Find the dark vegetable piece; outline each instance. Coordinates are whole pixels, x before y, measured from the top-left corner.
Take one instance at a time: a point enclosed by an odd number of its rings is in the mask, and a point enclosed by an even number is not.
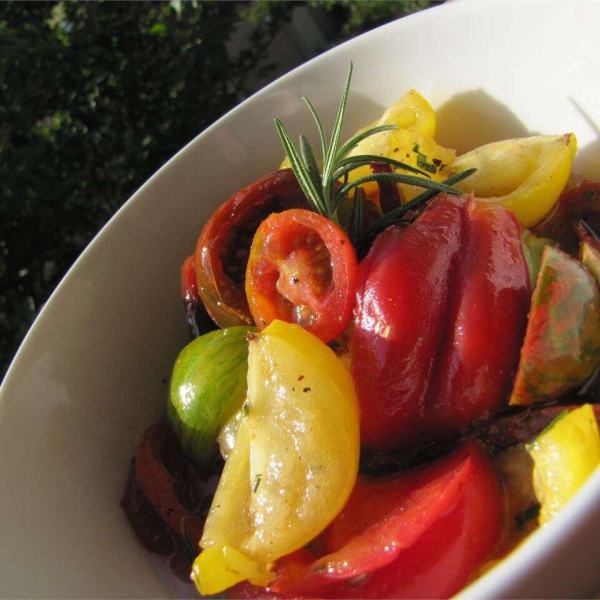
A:
[[[195,258],[198,292],[204,303],[209,314],[219,327],[254,324],[248,307],[244,287],[247,260],[254,233],[262,221],[270,214],[291,208],[308,207],[307,201],[292,171],[285,169],[268,174],[237,192],[222,204],[213,214],[202,230],[196,246]]]
[[[126,488],[121,503],[130,524],[141,544],[151,553],[163,559],[168,577],[173,576],[184,582],[189,582],[189,576],[192,564],[192,558],[189,545],[182,537],[173,533],[169,527],[160,517],[141,489],[135,473],[134,460],[132,464],[126,483]]]
[[[531,230],[534,234],[541,237],[547,237],[557,241],[562,250],[573,256],[577,256],[579,248],[580,236],[578,230],[581,220],[584,219],[593,230],[600,231],[600,182],[594,182],[586,180],[577,186],[569,189],[562,194],[551,213],[540,223]]]
[[[194,255],[189,255],[181,266],[181,293],[184,303],[186,318],[191,336],[195,338],[203,334],[215,329],[215,324],[208,314],[198,292]]]
[[[162,520],[144,494],[141,489],[135,473],[135,465],[132,460],[132,467],[128,475],[125,492],[121,501],[121,505],[124,510],[131,525],[141,543],[151,552],[161,556],[171,556],[175,551],[175,545],[174,536],[168,525]]]
[[[469,426],[458,436],[446,440],[409,447],[388,452],[382,452],[370,449],[364,449],[361,454],[360,473],[375,476],[388,474],[415,466],[425,461],[438,458],[449,453],[459,444],[469,439],[475,440],[492,454],[506,449],[513,445],[531,442],[540,432],[560,414],[565,411],[580,407],[583,403],[598,402],[597,398],[590,397],[587,393],[580,395],[568,395],[559,403],[553,402],[528,406],[508,406],[485,420],[477,422]],[[594,404],[594,410],[600,426],[600,404]]]
[[[394,181],[379,180],[378,182],[379,192],[379,201],[382,212],[385,214],[398,207],[402,204],[397,185]],[[391,165],[384,163],[372,162],[370,165],[371,172],[375,174],[382,173],[394,173]]]
[[[208,484],[209,475],[205,473],[203,479],[198,475],[189,461],[185,459],[176,437],[167,422],[159,422],[148,429],[144,434],[138,446],[135,457],[135,474],[141,490],[159,516],[169,527],[173,533],[181,538],[193,551],[197,553],[198,542],[202,534],[205,517],[214,491]]]

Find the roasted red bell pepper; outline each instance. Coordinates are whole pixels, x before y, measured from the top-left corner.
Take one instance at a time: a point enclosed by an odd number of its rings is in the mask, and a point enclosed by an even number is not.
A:
[[[364,445],[384,450],[437,440],[459,432],[464,425],[486,416],[505,405],[518,362],[530,298],[530,282],[521,242],[521,230],[513,214],[497,205],[471,198],[444,195],[435,201],[411,226],[404,229],[391,227],[379,235],[369,253],[359,266],[352,368],[361,405],[361,434]]]

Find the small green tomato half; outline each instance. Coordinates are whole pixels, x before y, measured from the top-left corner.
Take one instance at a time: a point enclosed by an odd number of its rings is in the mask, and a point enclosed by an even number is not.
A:
[[[243,405],[247,390],[248,348],[247,335],[254,328],[243,326],[235,326],[208,333],[195,339],[182,350],[175,363],[172,375],[167,413],[168,418],[185,452],[199,465],[209,464],[215,457],[219,448],[217,440],[223,426]]]
[[[556,399],[562,395],[583,385],[600,365],[600,292],[594,278],[583,264],[551,245],[546,245],[542,251],[540,268],[533,294],[528,323],[510,403],[524,405]]]

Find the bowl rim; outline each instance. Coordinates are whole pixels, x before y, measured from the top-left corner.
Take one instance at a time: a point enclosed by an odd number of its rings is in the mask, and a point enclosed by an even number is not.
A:
[[[583,514],[588,515],[600,514],[597,508],[595,513],[590,509],[600,497],[600,471],[597,471],[564,510],[563,517],[532,533],[523,544],[497,566],[461,592],[458,597],[472,598],[488,596],[490,592],[500,592],[509,588],[505,582],[511,578],[516,586],[524,585],[533,566],[542,564],[564,541],[572,537],[573,532],[570,528],[575,522],[581,530],[589,525],[590,518],[583,520],[579,517]],[[4,391],[11,387],[25,347],[34,337],[34,328],[49,312],[54,301],[60,295],[75,271],[84,265],[86,258],[104,239],[104,234],[124,212],[133,210],[141,197],[184,155],[189,153],[208,136],[222,127],[237,114],[246,110],[247,106],[260,100],[285,83],[292,82],[298,75],[311,71],[322,59],[322,54],[295,68],[249,97],[200,133],[173,156],[134,193],[96,235],[67,272],[43,306],[28,331],[7,370],[0,387],[0,422],[2,418],[2,405]],[[436,18],[445,11],[462,11],[471,13],[486,5],[502,5],[504,0],[448,0],[445,4],[434,6],[426,10],[400,19],[408,28],[422,21]],[[330,57],[347,54],[350,47],[360,44],[363,38],[370,37],[377,31],[399,27],[397,20],[355,38],[327,52]],[[569,4],[563,0],[532,0],[527,4]],[[580,1],[596,9],[600,15],[599,7],[593,2]]]

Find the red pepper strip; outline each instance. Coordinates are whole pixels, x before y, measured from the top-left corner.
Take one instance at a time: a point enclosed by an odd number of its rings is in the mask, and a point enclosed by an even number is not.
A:
[[[346,506],[324,535],[329,553],[301,568],[302,558],[298,553],[280,560],[277,566],[278,577],[271,589],[275,592],[298,597],[355,598],[448,597],[463,587],[480,564],[487,559],[500,539],[502,518],[502,494],[492,466],[485,452],[477,445],[471,442],[462,445],[450,455],[439,460],[392,477],[372,480],[360,478]]]
[[[175,482],[173,476],[169,473],[161,459],[161,451],[166,447],[180,444],[168,424],[160,422],[150,427],[144,434],[138,446],[135,457],[135,472],[141,489],[157,513],[177,536],[189,539],[195,550],[202,535],[204,520],[186,509],[181,503],[175,492],[174,486]]]
[[[520,229],[513,215],[499,206],[442,194],[409,228],[401,229],[392,227],[380,234],[366,258],[359,265],[352,369],[361,406],[361,436],[365,446],[381,450],[405,447],[436,440],[456,434],[473,419],[485,417],[505,404],[511,380],[516,370],[530,296],[529,278],[521,244]]]
[[[401,206],[401,198],[396,183],[389,181],[378,181],[379,191],[379,200],[381,209],[384,214],[400,206]],[[382,173],[394,173],[391,165],[384,163],[372,162],[370,164],[370,168],[373,174]]]

